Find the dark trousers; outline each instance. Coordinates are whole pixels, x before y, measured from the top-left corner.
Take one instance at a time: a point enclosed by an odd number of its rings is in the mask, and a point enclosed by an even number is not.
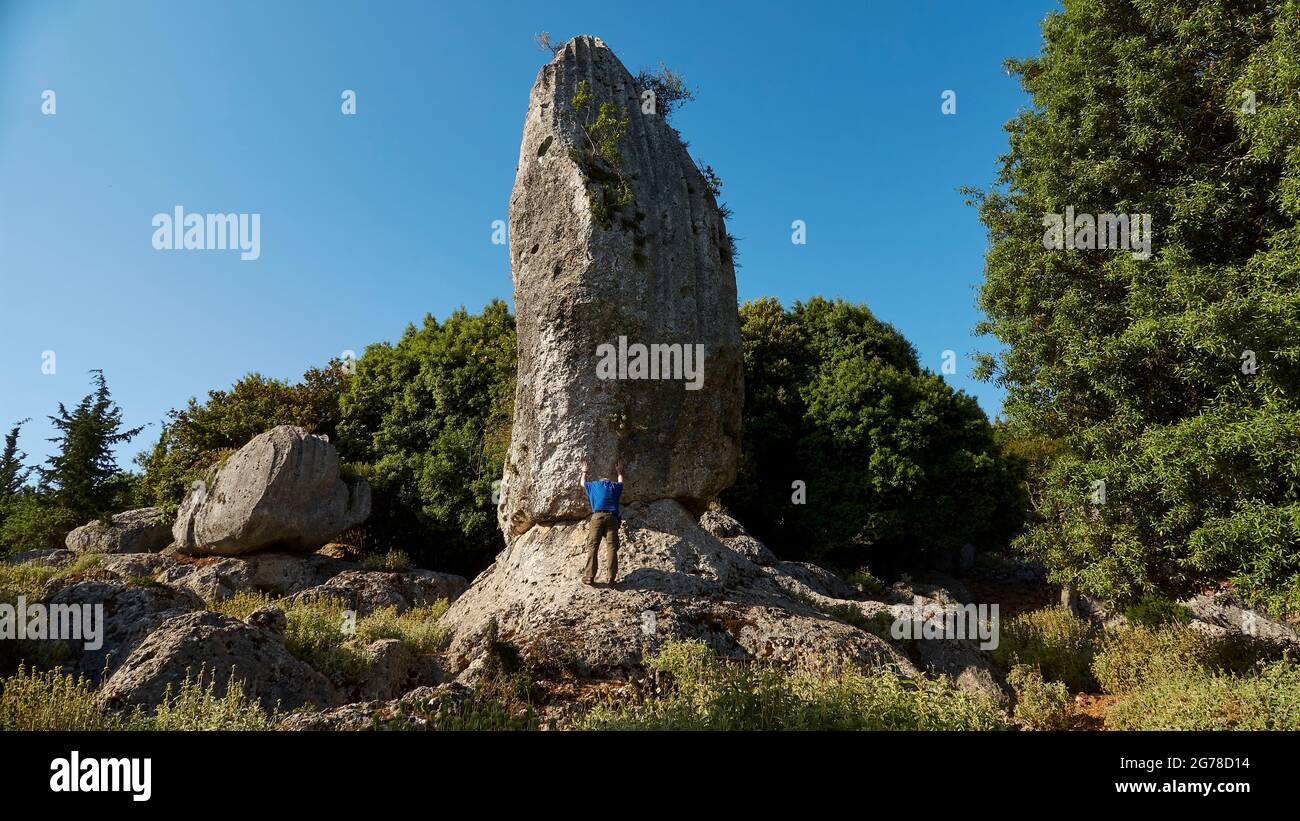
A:
[[[619,547],[619,531],[621,520],[618,512],[594,512],[588,522],[587,528],[587,552],[588,556],[583,575],[584,580],[590,583],[594,580],[598,567],[597,553],[603,537],[608,535],[609,547],[609,580],[611,584],[617,580],[617,554]]]

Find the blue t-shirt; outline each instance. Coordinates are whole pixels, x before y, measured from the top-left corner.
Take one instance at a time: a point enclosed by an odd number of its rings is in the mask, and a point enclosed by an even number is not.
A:
[[[619,501],[623,487],[622,483],[605,480],[587,481],[584,486],[587,492],[592,512],[619,512]]]

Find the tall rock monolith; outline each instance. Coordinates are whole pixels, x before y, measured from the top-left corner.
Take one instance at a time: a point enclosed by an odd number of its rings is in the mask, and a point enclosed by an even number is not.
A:
[[[532,89],[509,211],[510,253],[516,305],[519,356],[514,425],[498,514],[508,542],[537,524],[579,519],[590,512],[577,480],[579,459],[589,457],[595,476],[609,475],[618,456],[628,466],[624,503],[673,499],[696,512],[733,482],[739,449],[743,374],[734,268],[724,219],[710,187],[657,103],[646,96],[614,53],[597,37],[581,36],[569,41],[539,73]]]

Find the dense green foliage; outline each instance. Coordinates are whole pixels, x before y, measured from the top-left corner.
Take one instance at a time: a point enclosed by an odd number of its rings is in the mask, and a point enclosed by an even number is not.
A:
[[[192,397],[184,409],[170,411],[159,439],[152,449],[137,457],[137,463],[144,469],[143,490],[150,502],[169,512],[174,511],[193,481],[201,480],[213,464],[257,435],[277,425],[294,425],[336,439],[340,415],[339,400],[348,383],[350,366],[333,359],[326,367],[309,369],[298,384],[267,378],[255,373],[242,377],[229,391],[213,389],[203,403]]]
[[[1000,546],[1017,531],[1024,514],[1015,474],[997,446],[991,426],[973,398],[950,388],[939,376],[920,369],[914,349],[893,327],[878,320],[863,306],[815,298],[785,311],[775,299],[756,300],[741,307],[745,370],[745,419],[742,460],[738,480],[722,499],[750,529],[785,556],[805,556],[845,567],[892,565],[892,557],[929,548],[951,551],[968,542],[987,547]],[[807,500],[799,504],[793,482],[805,482]]]
[[[995,190],[982,197],[981,216],[991,235],[980,302],[989,317],[984,327],[1008,347],[982,367],[1008,389],[1006,411],[1020,435],[1061,446],[1033,490],[1035,523],[1021,544],[1048,563],[1056,580],[1123,603],[1156,591],[1175,596],[1227,578],[1249,599],[1283,610],[1300,609],[1300,217],[1300,4],[1294,0],[1068,0],[1044,22],[1044,48],[1037,58],[1008,62],[1035,103],[1008,124],[1010,143]],[[1046,250],[1043,217],[1071,207],[1078,213],[1152,214],[1155,230],[1153,255],[1144,261],[1122,250]],[[1104,481],[1104,501],[1093,491]]]
[[[374,508],[368,527],[371,543],[379,549],[400,548],[419,565],[472,574],[483,567],[502,546],[495,516],[494,490],[502,472],[513,414],[516,343],[514,320],[505,303],[496,300],[475,316],[460,309],[441,323],[427,316],[421,328],[409,327],[397,344],[371,344],[356,364],[356,373],[341,400],[340,445],[346,458],[359,463],[374,490]]]

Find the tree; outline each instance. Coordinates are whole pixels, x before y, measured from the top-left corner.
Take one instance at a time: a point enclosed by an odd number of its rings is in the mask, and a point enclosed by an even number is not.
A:
[[[297,384],[249,373],[228,390],[212,390],[203,403],[192,397],[184,409],[170,411],[157,442],[151,450],[138,456],[136,461],[144,470],[143,491],[151,502],[169,513],[173,513],[194,480],[202,480],[211,466],[258,435],[277,425],[294,425],[336,441],[340,413],[339,400],[350,380],[349,369],[339,360],[333,359],[323,368],[309,368]]]
[[[39,469],[42,488],[51,494],[52,501],[80,520],[108,514],[122,497],[123,487],[113,448],[130,441],[143,430],[144,426],[122,430],[122,409],[113,401],[102,371],[92,369],[94,389],[71,412],[60,402],[57,415],[49,417],[58,432],[50,441],[57,446],[57,452],[48,458],[45,466]]]
[[[409,327],[395,346],[384,343],[369,346],[357,363],[356,374],[341,401],[340,441],[346,455],[357,462],[374,489],[373,511],[368,527],[376,546],[402,549],[425,565],[474,574],[488,563],[503,545],[496,523],[494,490],[502,472],[512,423],[516,351],[515,322],[505,303],[497,299],[473,316],[461,308],[441,323],[427,315],[421,328]]]
[[[0,515],[9,501],[13,499],[24,485],[32,469],[24,466],[26,454],[18,449],[18,440],[21,428],[28,420],[24,419],[13,426],[5,437],[4,449],[0,456]]]
[[[1060,446],[1035,489],[1035,523],[1020,544],[1049,563],[1054,580],[1124,603],[1149,594],[1180,595],[1226,580],[1251,601],[1300,610],[1300,239],[1300,99],[1300,2],[1069,0],[1045,20],[1041,55],[1007,62],[1035,103],[1007,125],[1011,140],[994,190],[976,196],[991,239],[979,302],[989,319],[980,328],[1005,343],[1004,352],[987,358],[981,372],[1006,387],[1008,416],[1019,434]],[[1157,235],[1149,260],[1124,250],[1048,250],[1044,217],[1069,209],[1081,214],[1151,215]]]
[[[668,122],[672,113],[685,103],[696,100],[696,90],[687,86],[685,79],[680,73],[675,72],[662,62],[658,71],[642,67],[634,79],[636,85],[642,92],[649,91],[653,93],[655,104],[655,113]]]
[[[816,298],[785,311],[773,298],[747,303],[741,309],[746,391],[745,425],[739,480],[722,498],[747,526],[784,556],[805,556],[849,569],[869,564],[885,570],[900,564],[921,563],[927,551],[951,552],[966,542],[997,548],[1014,535],[1022,522],[1023,506],[1014,475],[994,440],[992,428],[972,397],[952,390],[940,377],[919,368],[914,349],[893,327],[878,321],[866,307]],[[801,483],[807,497],[798,502],[796,483]]]
[[[564,43],[558,44],[554,43],[549,32],[543,31],[533,36],[533,41],[536,48],[540,51],[545,52],[553,56],[563,49]]]

